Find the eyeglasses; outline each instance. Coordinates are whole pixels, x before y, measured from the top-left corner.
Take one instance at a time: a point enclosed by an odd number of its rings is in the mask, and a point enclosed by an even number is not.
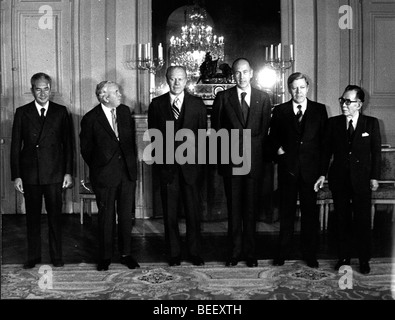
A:
[[[354,101],[347,99],[345,99],[341,97],[339,98],[339,102],[342,106],[344,103],[348,106],[352,105],[351,104],[351,103],[360,102],[358,101]]]

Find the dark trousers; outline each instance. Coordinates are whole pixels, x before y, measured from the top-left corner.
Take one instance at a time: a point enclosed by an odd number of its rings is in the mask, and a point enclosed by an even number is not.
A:
[[[118,216],[118,250],[121,255],[131,255],[131,236],[133,224],[133,212],[136,186],[136,182],[128,179],[126,173],[117,185],[109,187],[93,186],[96,197],[96,201],[98,206],[98,220],[99,242],[99,259],[111,259],[114,249],[114,243],[115,233],[117,228],[116,223],[116,213]]]
[[[62,260],[62,234],[61,230],[62,200],[62,183],[56,183],[58,184],[40,185],[24,185],[24,193],[26,212],[28,252],[28,260],[41,259],[41,223],[42,201],[44,195],[45,206],[47,214],[48,224],[48,238],[50,258],[52,262]]]
[[[231,257],[239,259],[244,256],[246,258],[255,258],[256,211],[256,199],[257,189],[256,180],[246,176],[235,176],[231,177],[224,177],[224,187],[227,200],[228,218],[228,234],[230,241],[230,253]]]
[[[352,257],[352,252],[353,236],[355,236],[357,243],[357,250],[358,258],[362,261],[369,261],[371,257],[371,193],[363,194],[357,194],[353,192],[351,185],[349,182],[347,190],[339,191],[332,191],[336,219],[338,255],[339,259],[348,259]]]
[[[316,203],[317,199],[317,195],[314,189],[314,183],[305,182],[300,174],[294,175],[284,171],[279,171],[279,185],[280,203],[279,207],[280,223],[280,234],[279,239],[278,258],[283,259],[289,259],[293,245],[293,239],[298,195],[299,195],[301,215],[301,232],[300,234],[302,255],[305,260],[316,259],[316,253],[318,248],[319,232],[319,211]]]
[[[187,184],[184,178],[180,168],[178,168],[171,183],[165,183],[161,180],[161,195],[164,219],[165,235],[166,244],[170,257],[179,257],[181,254],[181,244],[178,220],[178,211],[180,198],[182,199],[184,207],[186,227],[186,241],[189,255],[200,255],[201,244],[200,233],[200,215],[198,199],[198,189],[196,184]]]

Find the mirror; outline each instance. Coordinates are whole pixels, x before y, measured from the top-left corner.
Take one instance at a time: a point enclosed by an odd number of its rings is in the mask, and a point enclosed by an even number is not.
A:
[[[281,23],[280,0],[268,1],[244,0],[245,1],[227,0],[206,1],[178,0],[165,1],[161,0],[152,0],[153,47],[155,47],[162,43],[164,50],[164,56],[165,64],[163,68],[157,72],[155,82],[159,94],[167,87],[165,77],[166,68],[170,65],[169,46],[170,48],[170,38],[173,32],[177,33],[173,36],[179,36],[181,33],[181,28],[185,23],[185,11],[182,7],[197,5],[203,8],[207,11],[207,20],[213,29],[213,34],[224,37],[224,57],[218,64],[218,68],[222,62],[231,66],[234,60],[240,57],[246,57],[251,61],[256,75],[265,62],[265,47],[281,42]],[[196,83],[196,77],[191,80]],[[180,30],[177,32],[173,30]]]

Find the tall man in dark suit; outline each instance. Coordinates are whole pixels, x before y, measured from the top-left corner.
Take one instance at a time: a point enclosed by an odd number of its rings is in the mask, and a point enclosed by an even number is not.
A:
[[[251,81],[253,77],[253,70],[248,59],[240,58],[233,62],[233,74],[237,85],[230,89],[218,93],[213,104],[212,126],[217,132],[224,129],[230,138],[232,131],[238,133],[237,141],[229,140],[229,145],[221,141],[221,149],[218,153],[218,173],[223,176],[225,192],[227,200],[228,218],[228,231],[230,242],[230,254],[225,266],[235,266],[244,258],[248,267],[256,267],[258,263],[255,254],[255,241],[257,212],[258,182],[262,178],[264,170],[264,162],[269,153],[268,142],[268,136],[271,113],[271,104],[269,96],[265,93],[256,89],[251,86]],[[235,147],[244,154],[244,158],[250,165],[248,172],[237,171],[241,168],[230,155],[228,163],[223,157],[225,147],[227,155],[234,154],[231,149]]]
[[[168,250],[170,266],[180,265],[181,259],[181,246],[178,223],[178,203],[182,198],[184,206],[186,225],[186,236],[189,259],[195,266],[203,265],[204,261],[201,255],[200,224],[200,217],[198,197],[199,180],[203,177],[204,169],[203,165],[199,164],[198,158],[201,151],[198,142],[198,130],[207,130],[207,122],[206,107],[201,98],[193,96],[186,91],[187,75],[184,67],[178,66],[172,66],[167,69],[166,77],[170,92],[153,99],[148,111],[148,129],[158,129],[163,138],[162,150],[155,151],[160,152],[164,159],[164,164],[156,164],[160,178],[161,195],[165,228],[165,237]],[[192,147],[195,153],[193,161],[189,163],[181,164],[175,152],[183,142],[174,140],[175,133],[183,129],[189,130],[195,141]],[[174,161],[168,161],[167,156],[170,152],[175,157]],[[173,145],[166,145],[170,138]]]
[[[298,195],[300,200],[301,216],[301,246],[303,257],[309,267],[316,268],[320,267],[316,257],[318,244],[319,222],[319,215],[314,188],[314,184],[320,175],[320,164],[322,160],[324,132],[328,117],[325,105],[310,101],[307,97],[309,86],[308,77],[301,73],[293,73],[288,80],[288,88],[292,98],[289,102],[276,106],[273,111],[270,135],[274,154],[278,157],[278,181],[280,200],[279,210],[280,220],[280,231],[278,252],[273,262],[274,265],[283,265],[285,259],[289,259],[293,244],[293,237]]]
[[[359,259],[361,273],[366,274],[370,272],[369,261],[371,257],[371,228],[370,224],[371,196],[371,191],[376,191],[378,187],[378,181],[380,173],[381,147],[381,139],[379,123],[376,118],[363,115],[361,112],[365,98],[363,90],[359,86],[348,85],[339,101],[343,114],[329,119],[325,140],[325,158],[322,174],[315,186],[316,191],[322,188],[330,160],[333,157],[328,176],[329,187],[332,193],[334,204],[337,227],[338,262],[335,267],[336,271],[343,265],[349,265],[352,254],[353,231],[357,240],[357,251]]]
[[[36,264],[41,262],[41,221],[42,199],[44,195],[48,221],[49,249],[51,262],[56,268],[64,265],[62,258],[62,242],[61,225],[62,203],[62,190],[72,186],[73,161],[72,132],[69,114],[66,107],[49,101],[51,93],[52,83],[51,77],[43,73],[37,73],[31,77],[31,92],[36,100],[17,109],[15,114],[12,132],[11,155],[11,176],[16,190],[24,195],[25,201],[27,225],[28,259],[24,265],[25,269],[33,268]]]
[[[122,94],[120,93],[118,84],[110,81],[103,81],[96,86],[96,95],[100,103],[83,117],[81,124],[80,140],[81,144],[81,153],[90,170],[89,174],[98,207],[99,233],[99,261],[97,267],[98,271],[108,270],[113,253],[113,244],[116,216],[118,214],[118,249],[121,255],[120,262],[132,270],[140,266],[132,256],[131,239],[133,212],[137,174],[136,146],[134,124],[129,108],[121,103]]]

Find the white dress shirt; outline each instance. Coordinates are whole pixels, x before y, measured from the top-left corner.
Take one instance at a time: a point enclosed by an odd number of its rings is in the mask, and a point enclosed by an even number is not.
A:
[[[39,116],[41,116],[41,109],[43,108],[45,109],[44,116],[46,117],[49,106],[49,101],[43,106],[39,105],[37,102],[38,101],[35,101],[35,105],[37,109]]]

